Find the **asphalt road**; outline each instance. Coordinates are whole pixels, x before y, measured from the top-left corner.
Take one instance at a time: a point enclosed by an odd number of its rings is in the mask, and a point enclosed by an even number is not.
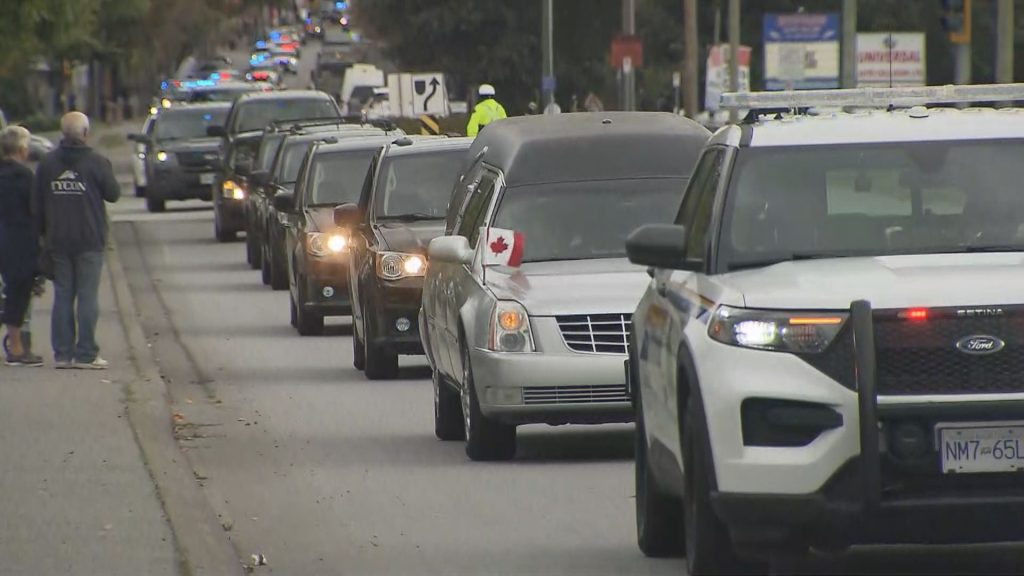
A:
[[[404,358],[401,379],[371,383],[352,367],[349,319],[331,321],[324,337],[300,338],[288,324],[288,292],[271,292],[245,264],[243,243],[217,244],[207,203],[169,203],[167,214],[146,215],[141,200],[126,197],[112,209],[114,232],[147,335],[169,388],[179,435],[207,495],[243,561],[261,552],[269,562],[255,573],[388,575],[421,574],[679,574],[685,572],[683,560],[653,560],[642,557],[635,544],[633,504],[632,426],[520,428],[520,451],[513,462],[476,463],[466,460],[461,443],[442,443],[433,437],[431,388],[424,361]],[[947,573],[1018,571],[1024,564],[1020,546],[944,549],[898,548],[816,560],[784,568],[805,573],[890,572]],[[305,66],[315,57],[309,45],[304,54]]]

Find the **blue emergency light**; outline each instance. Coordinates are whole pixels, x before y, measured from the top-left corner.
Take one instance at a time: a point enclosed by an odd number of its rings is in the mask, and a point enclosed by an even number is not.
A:
[[[335,4],[335,8],[338,10],[345,10],[349,7],[348,6],[347,2],[341,1],[337,1]]]

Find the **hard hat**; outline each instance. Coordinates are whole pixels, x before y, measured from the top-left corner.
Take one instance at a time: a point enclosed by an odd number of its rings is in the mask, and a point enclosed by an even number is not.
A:
[[[481,84],[478,89],[478,95],[484,97],[493,97],[496,93],[494,86],[489,84]]]

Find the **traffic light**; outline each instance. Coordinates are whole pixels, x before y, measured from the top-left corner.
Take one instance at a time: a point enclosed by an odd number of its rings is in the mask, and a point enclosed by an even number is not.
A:
[[[959,44],[971,43],[971,6],[972,0],[941,0],[943,12],[941,19],[943,29],[948,33],[949,39],[952,43]]]

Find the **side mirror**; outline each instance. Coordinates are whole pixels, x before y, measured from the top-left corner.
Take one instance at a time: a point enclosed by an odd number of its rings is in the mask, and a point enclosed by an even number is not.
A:
[[[335,207],[333,214],[335,225],[342,228],[351,229],[356,228],[362,219],[362,215],[357,205],[352,203],[346,203]]]
[[[635,264],[664,269],[687,269],[685,260],[686,254],[686,230],[683,226],[662,224],[649,224],[641,227],[630,234],[626,241],[626,250],[630,261]]]
[[[211,125],[206,127],[206,133],[208,137],[223,138],[227,138],[227,132],[224,126],[220,125]]]
[[[461,264],[471,264],[475,254],[472,248],[470,248],[467,238],[455,235],[453,236],[443,236],[435,238],[431,241],[428,247],[428,258],[431,260]]]
[[[260,170],[246,174],[250,182],[258,186],[266,186],[270,181],[270,172],[263,170]],[[237,172],[241,173],[240,166],[235,168]],[[244,167],[248,169],[248,166]]]
[[[273,206],[278,212],[289,213],[293,211],[294,205],[294,194],[290,192],[281,192],[273,197]]]

